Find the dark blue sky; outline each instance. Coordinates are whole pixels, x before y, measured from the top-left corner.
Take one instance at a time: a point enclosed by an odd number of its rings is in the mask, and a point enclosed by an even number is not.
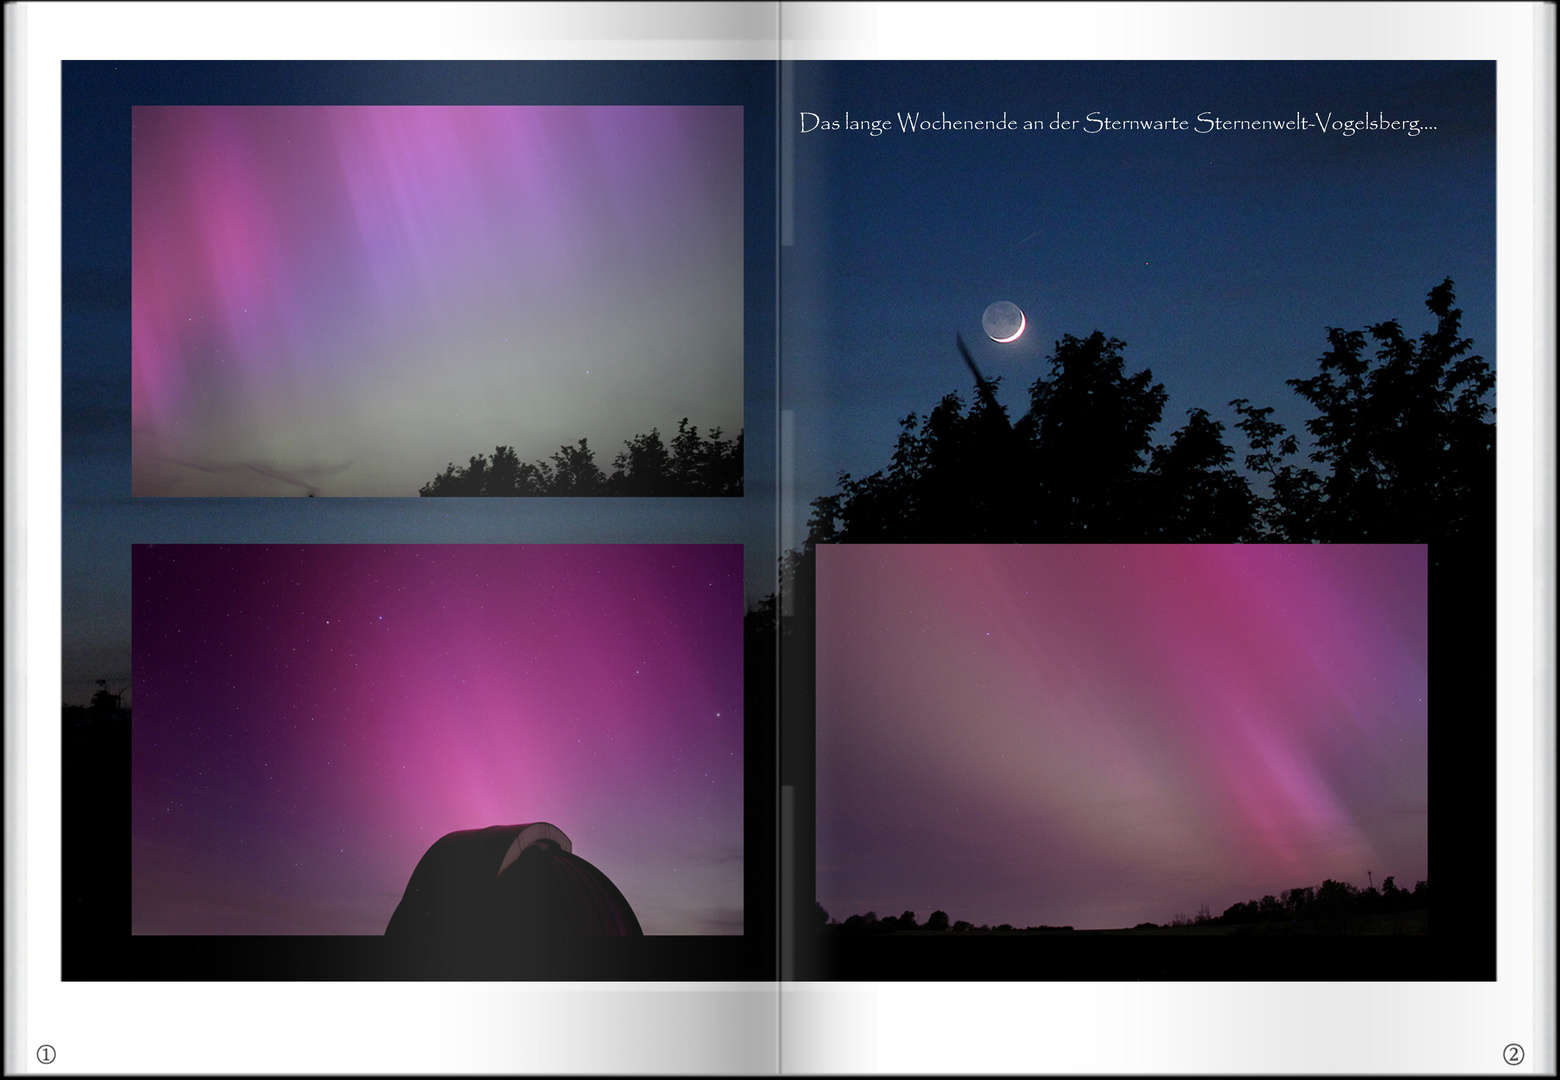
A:
[[[953,345],[960,331],[988,376],[1003,376],[1002,398],[1016,418],[1027,409],[1027,391],[1059,337],[1100,331],[1125,341],[1128,372],[1148,367],[1170,393],[1159,438],[1164,440],[1196,405],[1230,425],[1229,399],[1248,397],[1297,430],[1311,413],[1283,381],[1315,374],[1329,325],[1354,329],[1396,318],[1414,338],[1434,325],[1423,301],[1431,288],[1451,276],[1476,352],[1495,360],[1495,90],[1493,62],[857,62],[796,64],[794,87],[781,104],[794,163],[794,243],[782,249],[782,408],[796,411],[796,483],[801,503],[833,489],[838,470],[864,475],[887,465],[900,419],[913,409],[923,415],[951,390],[970,401],[972,386]],[[918,113],[922,119],[997,120],[1079,120],[1073,131],[901,131],[897,114]],[[981,334],[981,313],[1001,298],[1020,304],[1030,324],[1018,343],[999,346]],[[1085,130],[1089,113],[1114,120],[1176,118],[1192,125],[1185,131]],[[1304,131],[1198,130],[1204,114],[1224,120],[1308,120]],[[1320,130],[1313,113],[1325,120],[1417,120],[1421,132]],[[835,121],[887,119],[889,131],[800,129],[802,110]]]

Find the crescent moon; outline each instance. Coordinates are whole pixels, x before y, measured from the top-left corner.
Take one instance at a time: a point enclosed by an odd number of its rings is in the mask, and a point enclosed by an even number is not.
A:
[[[986,309],[982,317],[982,327],[988,337],[996,343],[1011,343],[1017,340],[1024,332],[1027,326],[1027,317],[1018,305],[1006,300],[1001,300],[993,303]]]
[[[1018,328],[1011,336],[1003,338],[994,338],[993,340],[999,343],[1010,343],[1018,339],[1023,333],[1027,325],[1027,318],[1024,313],[1020,309],[1020,323]]]

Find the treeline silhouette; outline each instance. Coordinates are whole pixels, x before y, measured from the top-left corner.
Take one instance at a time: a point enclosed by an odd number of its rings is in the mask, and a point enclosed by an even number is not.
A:
[[[996,926],[982,925],[976,926],[964,920],[951,923],[948,914],[941,910],[933,911],[924,924],[919,924],[913,911],[906,910],[899,916],[879,917],[875,911],[850,916],[842,922],[833,920],[821,904],[815,901],[816,926],[828,932],[847,934],[884,934],[913,931],[940,932],[979,932],[1024,930],[1031,931],[1072,931],[1074,926],[1049,926],[1045,925],[1018,927],[1005,923]]]
[[[1152,440],[1169,394],[1147,368],[1129,374],[1122,341],[1097,331],[1086,338],[1063,336],[1043,373],[1028,389],[1028,411],[1015,422],[995,395],[1001,380],[984,378],[961,340],[957,345],[976,382],[971,407],[951,392],[926,415],[906,415],[888,466],[861,479],[842,472],[837,492],[814,499],[807,543],[868,542],[1395,542],[1492,541],[1494,525],[1493,370],[1461,334],[1453,283],[1449,277],[1429,292],[1426,302],[1436,327],[1411,340],[1394,319],[1355,332],[1332,328],[1316,375],[1286,381],[1317,413],[1305,423],[1313,441],[1308,466],[1298,463],[1299,438],[1272,419],[1273,408],[1237,398],[1229,403],[1248,450],[1239,469],[1224,423],[1199,406],[1163,444]]]
[[[704,437],[683,417],[668,446],[656,428],[625,441],[623,451],[616,455],[610,476],[601,470],[585,437],[573,446],[564,445],[548,459],[522,463],[511,446],[497,446],[491,456],[476,454],[464,467],[449,463],[445,471],[419,489],[419,496],[617,496],[640,497],[681,496],[741,496],[743,492],[743,437],[740,431],[734,439],[721,439],[722,429],[717,426]]]
[[[1363,890],[1353,884],[1327,879],[1318,887],[1285,889],[1281,893],[1230,905],[1222,915],[1213,916],[1204,903],[1196,916],[1177,914],[1163,927],[1267,925],[1272,928],[1301,933],[1339,933],[1360,929],[1365,918],[1408,912],[1429,912],[1430,893],[1427,881],[1420,880],[1412,890],[1397,888],[1394,877],[1387,877],[1379,891],[1372,885]],[[917,923],[915,912],[907,910],[898,916],[879,917],[876,912],[851,915],[842,922],[831,918],[821,903],[815,901],[815,928],[839,934],[882,934],[918,931],[937,933],[948,932],[1074,931],[1073,925],[1020,927],[1007,923],[977,926],[963,920],[950,923],[950,916],[943,910],[933,911],[924,924]],[[1136,930],[1161,930],[1161,924],[1143,921],[1130,928]]]
[[[1322,929],[1356,917],[1429,909],[1430,895],[1427,880],[1418,881],[1412,890],[1396,887],[1394,876],[1388,876],[1379,891],[1372,885],[1363,890],[1350,883],[1327,879],[1319,886],[1283,890],[1277,897],[1271,895],[1230,905],[1220,916],[1211,916],[1205,903],[1194,918],[1178,913],[1167,925],[1173,927],[1210,924],[1239,925],[1312,922]],[[1139,927],[1154,927],[1150,922]]]

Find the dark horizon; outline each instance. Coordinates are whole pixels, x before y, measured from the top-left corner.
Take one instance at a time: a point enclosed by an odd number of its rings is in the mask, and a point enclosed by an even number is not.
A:
[[[1145,919],[1133,924],[1103,926],[1035,924],[1022,925],[1004,920],[1000,923],[969,924],[968,928],[974,930],[997,930],[1004,924],[1015,930],[1055,930],[1096,931],[1129,930],[1139,928],[1146,924],[1158,928],[1169,928],[1182,925],[1195,925],[1203,921],[1222,924],[1228,913],[1237,905],[1252,903],[1260,904],[1264,899],[1271,898],[1286,903],[1288,895],[1307,889],[1314,894],[1323,883],[1317,883],[1274,890],[1240,901],[1222,910],[1207,909],[1206,921],[1200,909],[1189,913],[1183,909],[1161,920]],[[961,921],[957,913],[938,906],[924,911],[907,908],[894,912],[862,911],[844,915],[826,909],[830,928],[843,927],[848,919],[874,915],[877,919],[898,918],[908,911],[914,915],[917,924],[914,929],[927,930],[930,918],[939,911],[948,916],[950,928]],[[1374,892],[1377,899],[1384,895],[1383,884],[1392,879],[1395,892],[1428,897],[1428,878],[1421,879],[1410,884],[1398,884],[1394,873],[1377,877],[1377,884],[1360,887],[1356,882],[1344,880],[1339,882],[1359,894]],[[1405,908],[1401,910],[1428,910],[1428,899],[1421,899],[1419,907]]]

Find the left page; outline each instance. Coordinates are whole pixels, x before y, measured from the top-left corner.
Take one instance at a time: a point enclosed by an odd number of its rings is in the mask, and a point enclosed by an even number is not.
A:
[[[299,27],[240,8],[128,9],[27,9],[27,281],[25,507],[24,729],[10,729],[13,945],[7,1067],[16,1071],[774,1071],[776,1056],[773,645],[762,601],[774,593],[774,466],[743,446],[773,443],[774,42],[765,4],[694,12],[596,6],[559,15],[536,8],[315,9],[308,36],[332,59],[285,61]],[[256,1022],[288,1036],[249,1045]]]

